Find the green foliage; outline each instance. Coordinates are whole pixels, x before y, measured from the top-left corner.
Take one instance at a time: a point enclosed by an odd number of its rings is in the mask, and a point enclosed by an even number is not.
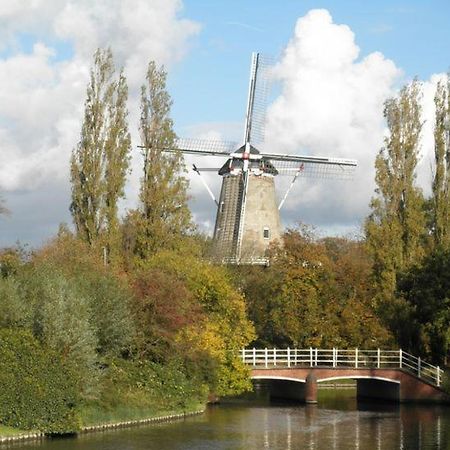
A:
[[[449,396],[450,394],[450,375],[449,370],[446,370],[444,373],[442,382],[441,387]]]
[[[413,267],[400,277],[398,285],[398,296],[403,299],[407,306],[403,309],[409,312],[407,319],[410,325],[399,343],[408,350],[426,357],[436,363],[441,364],[450,349],[450,251],[437,250],[426,258],[422,264]]]
[[[239,393],[250,388],[248,377],[248,372],[239,360],[238,352],[254,339],[254,330],[252,324],[247,319],[244,299],[234,287],[225,268],[211,265],[196,258],[167,251],[157,254],[146,262],[146,270],[158,269],[166,273],[183,284],[192,295],[198,306],[199,319],[192,323],[186,323],[184,327],[180,329],[177,339],[180,356],[184,356],[188,365],[190,361],[196,361],[204,370],[201,376],[210,386],[211,390],[218,395],[230,395]],[[173,292],[167,296],[166,301],[172,302],[177,294]]]
[[[126,81],[122,70],[116,79],[114,75],[115,70],[111,50],[98,50],[94,53],[94,66],[91,71],[91,78],[88,84],[84,118],[79,145],[72,151],[71,166],[72,202],[70,207],[78,235],[92,246],[102,237],[102,244],[107,248],[109,260],[117,258],[121,239],[117,215],[117,200],[124,196],[124,186],[129,164],[131,141],[128,130],[126,101],[128,96]]]
[[[26,298],[21,294],[19,281],[12,277],[0,279],[0,328],[7,327],[25,327],[30,325],[32,321],[32,310]]]
[[[432,187],[433,194],[432,199],[433,223],[432,230],[436,247],[449,248],[450,244],[450,227],[449,223],[450,217],[450,161],[449,157],[450,153],[450,143],[448,139],[450,112],[450,96],[449,98],[450,82],[448,75],[445,83],[441,81],[437,85],[435,97],[436,117],[434,132],[435,148],[435,172]]]
[[[62,273],[78,297],[86,299],[89,311],[89,322],[93,328],[96,339],[96,349],[101,355],[108,354],[118,355],[129,350],[134,334],[134,325],[130,307],[132,294],[125,281],[115,274],[110,267],[105,268],[100,261],[100,256],[88,245],[70,235],[61,235],[35,255],[35,264],[39,267],[47,267],[49,272]]]
[[[317,239],[311,231],[304,228],[288,230],[283,237],[284,246],[274,253],[273,262],[269,268],[245,268],[245,272],[237,275],[243,279],[241,287],[245,294],[249,308],[249,316],[255,323],[258,337],[256,345],[261,346],[294,347],[358,347],[371,348],[387,345],[390,341],[390,335],[379,322],[371,303],[373,293],[368,282],[371,266],[362,243],[337,238]]]
[[[0,334],[0,397],[0,420],[2,424],[25,429],[36,429],[51,433],[58,433],[78,430],[80,424],[76,408],[79,398],[79,391],[77,371],[73,365],[69,364],[60,357],[56,351],[52,350],[41,344],[28,332],[10,329],[1,329]]]
[[[182,409],[184,405],[192,399],[204,400],[206,396],[205,387],[194,377],[187,377],[184,368],[176,360],[166,364],[159,364],[143,360],[134,360],[112,359],[105,364],[99,398],[96,403],[106,410],[113,410],[125,405],[130,408],[142,408],[147,410],[152,409],[155,414],[158,410],[168,411],[172,409],[177,410]]]
[[[163,67],[159,69],[153,61],[148,64],[146,77],[147,83],[141,87],[141,106],[140,129],[142,143],[143,169],[140,192],[140,206],[138,210],[131,213],[128,219],[128,237],[129,245],[138,258],[145,259],[160,249],[176,249],[181,236],[192,229],[191,216],[187,203],[187,193],[188,181],[181,175],[185,170],[183,157],[181,152],[165,153],[163,149],[174,149],[176,136],[173,130],[173,123],[170,117],[171,100],[166,88],[166,79],[167,75]]]
[[[83,392],[87,393],[93,388],[97,341],[93,324],[91,318],[88,300],[79,294],[74,286],[58,271],[51,267],[42,266],[28,268],[20,276],[21,293],[29,308],[27,316],[31,318],[31,322],[28,326],[39,340],[54,351],[71,360],[82,370]]]
[[[385,148],[381,149],[376,159],[376,197],[370,202],[372,211],[365,224],[368,249],[374,261],[373,268],[374,279],[381,299],[390,300],[395,290],[397,272],[406,269],[419,260],[424,254],[423,244],[426,232],[422,193],[415,185],[415,173],[419,152],[419,141],[422,125],[420,120],[419,83],[416,81],[403,88],[397,98],[386,100],[384,113],[390,133],[385,140]]]

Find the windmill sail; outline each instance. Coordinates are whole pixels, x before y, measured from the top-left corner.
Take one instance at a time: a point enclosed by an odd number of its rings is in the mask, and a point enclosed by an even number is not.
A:
[[[273,63],[271,58],[266,55],[258,53],[252,53],[252,61],[250,74],[249,89],[246,118],[244,140],[245,143],[250,142],[254,145],[264,142],[266,111],[267,96],[269,92],[271,81],[270,73]]]

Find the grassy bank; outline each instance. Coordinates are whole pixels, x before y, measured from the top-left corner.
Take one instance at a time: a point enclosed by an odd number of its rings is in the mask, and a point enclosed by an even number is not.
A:
[[[161,409],[156,407],[144,409],[134,408],[122,406],[114,409],[104,410],[93,407],[85,407],[81,413],[82,421],[81,431],[85,428],[89,428],[106,425],[121,424],[128,422],[136,422],[154,419],[193,414],[203,410],[206,404],[194,400],[187,403],[183,409],[167,410]],[[32,430],[26,430],[0,425],[0,442],[6,438],[15,438],[19,439],[28,436],[32,437],[40,432]]]
[[[30,433],[32,431],[28,431],[15,428],[6,426],[0,425],[0,438],[2,437],[19,436]]]
[[[92,426],[130,421],[136,421],[164,416],[181,414],[186,413],[192,413],[204,409],[205,403],[193,400],[186,403],[185,408],[163,409],[156,407],[142,408],[125,406],[121,406],[111,409],[102,409],[92,406],[84,408],[81,413],[83,427]]]

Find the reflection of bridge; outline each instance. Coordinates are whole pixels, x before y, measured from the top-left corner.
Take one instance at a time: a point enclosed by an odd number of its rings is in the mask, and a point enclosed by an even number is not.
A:
[[[243,349],[241,355],[244,363],[251,367],[251,378],[271,380],[271,391],[273,396],[293,398],[311,403],[317,402],[317,383],[337,379],[354,379],[357,383],[357,397],[384,399],[400,401],[444,401],[449,399],[440,388],[443,373],[441,369],[401,350],[363,350],[355,349],[349,350],[335,349],[291,349]]]

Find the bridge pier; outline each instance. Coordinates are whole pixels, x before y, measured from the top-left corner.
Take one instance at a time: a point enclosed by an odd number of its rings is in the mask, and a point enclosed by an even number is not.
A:
[[[317,381],[316,377],[312,371],[311,371],[306,378],[305,389],[305,399],[306,403],[317,403]]]

